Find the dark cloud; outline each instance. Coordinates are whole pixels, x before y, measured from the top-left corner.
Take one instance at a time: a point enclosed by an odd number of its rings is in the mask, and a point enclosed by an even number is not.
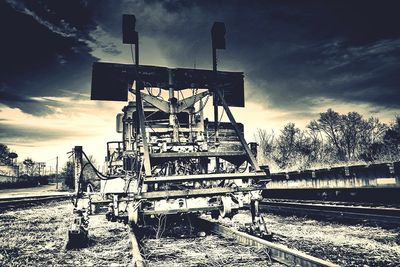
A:
[[[24,95],[16,94],[12,93],[7,90],[7,86],[3,86],[3,88],[0,88],[0,98],[3,104],[7,105],[11,108],[17,108],[26,113],[36,116],[45,116],[51,114],[55,112],[54,108],[59,107],[64,107],[65,104],[58,101],[53,100],[44,98],[35,99],[31,97],[28,97]]]
[[[53,113],[57,103],[48,101],[39,102],[31,98],[33,97],[69,96],[71,93],[80,92],[88,93],[90,81],[91,63],[96,59],[90,56],[86,43],[82,40],[88,40],[86,31],[91,27],[85,7],[71,1],[57,1],[43,1],[39,2],[25,1],[1,1],[0,6],[0,31],[3,37],[0,46],[0,57],[2,61],[0,65],[0,79],[1,83],[0,94],[0,103],[4,104],[13,108],[18,108],[27,113],[39,116],[46,115]]]
[[[0,122],[0,141],[7,143],[20,143],[24,144],[27,143],[32,143],[40,141],[57,140],[75,136],[79,136],[76,132],[72,131],[60,130],[56,130],[49,127],[36,127],[32,126],[28,127],[20,125],[16,125],[9,123],[4,122]]]

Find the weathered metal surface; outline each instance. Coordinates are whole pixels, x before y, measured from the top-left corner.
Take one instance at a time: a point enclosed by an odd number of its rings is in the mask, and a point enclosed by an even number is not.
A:
[[[164,176],[145,178],[143,182],[148,183],[169,182],[186,181],[210,180],[223,180],[230,179],[228,180],[243,179],[250,179],[248,178],[257,179],[265,178],[267,177],[265,173],[261,172],[255,173],[257,172],[253,173],[231,173],[209,174],[188,175],[182,176],[184,175],[176,176]],[[262,180],[265,181],[265,179]]]
[[[114,142],[118,147],[107,146],[107,175],[94,170],[101,180],[99,193],[107,197],[113,198],[113,202],[109,205],[107,213],[111,219],[124,220],[126,216],[119,206],[129,205],[136,201],[145,203],[137,206],[138,213],[144,214],[145,209],[163,213],[180,213],[184,211],[209,211],[210,206],[220,205],[223,197],[232,200],[231,208],[235,211],[259,197],[262,190],[266,189],[267,174],[261,170],[243,135],[243,125],[236,122],[230,110],[231,106],[244,107],[244,77],[242,72],[231,72],[217,71],[215,66],[212,70],[173,68],[139,65],[139,42],[134,38],[127,38],[135,41],[135,65],[105,63],[97,62],[93,64],[91,100],[107,100],[126,101],[128,92],[135,93],[135,99],[122,108],[123,114],[117,116],[117,131],[122,133],[122,141]],[[214,107],[218,112],[218,106],[222,105],[230,122],[220,122],[220,116],[214,116],[214,123],[204,117],[204,110],[210,96],[214,97]],[[221,138],[216,137],[220,128]],[[217,182],[198,182],[212,180]]]
[[[177,68],[170,68],[164,67],[139,65],[137,73],[135,65],[128,64],[123,64],[99,62],[95,62],[93,65],[92,79],[91,100],[102,100],[127,101],[128,91],[130,86],[139,76],[141,80],[151,87],[166,88],[170,87],[168,71],[172,71],[173,76],[174,90],[180,90],[190,88],[206,88],[211,89],[212,85],[215,81],[213,71],[208,70]],[[234,72],[218,71],[218,87],[223,91],[229,106],[244,107],[244,81],[242,72]]]
[[[212,211],[221,208],[220,206],[211,206],[209,207],[194,208],[178,209],[167,209],[163,211],[145,210],[143,210],[142,214],[147,215],[158,215],[162,214],[163,215],[173,214],[184,213],[190,213],[203,212]]]
[[[246,151],[224,151],[220,152],[179,152],[159,153],[153,153],[149,156],[153,159],[163,158],[164,159],[171,159],[186,158],[190,158],[211,157],[217,157],[215,156],[222,157],[229,157],[242,156],[246,155]]]
[[[339,266],[335,264],[328,261],[311,256],[299,251],[290,249],[287,247],[280,244],[276,244],[240,231],[217,224],[204,219],[198,219],[201,226],[209,230],[214,233],[227,238],[233,238],[242,244],[259,248],[265,248],[273,260],[289,266],[317,267],[324,266]]]
[[[197,189],[178,190],[160,191],[146,192],[142,193],[135,198],[142,199],[149,199],[147,200],[153,199],[170,198],[174,197],[197,196],[218,195],[231,193],[238,192],[246,192],[265,189],[266,188],[250,187],[241,188],[223,187],[213,187],[215,188]]]
[[[393,163],[384,163],[368,165],[361,165],[338,167],[326,169],[308,170],[296,172],[278,173],[271,174],[271,181],[268,186],[269,189],[334,189],[357,188],[400,188],[400,179],[399,162],[395,162]]]

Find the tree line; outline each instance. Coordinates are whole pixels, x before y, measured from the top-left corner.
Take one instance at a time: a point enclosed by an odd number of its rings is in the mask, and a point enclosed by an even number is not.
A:
[[[272,169],[276,168],[282,170],[298,170],[321,166],[327,166],[352,162],[361,162],[394,161],[400,159],[400,116],[396,117],[393,123],[387,124],[381,122],[378,118],[372,117],[366,119],[357,112],[350,112],[346,114],[341,114],[329,108],[327,111],[319,114],[319,119],[310,121],[304,130],[299,128],[293,123],[286,124],[278,134],[262,129],[256,129],[255,138],[259,145],[258,160],[263,164],[268,164]]]
[[[11,166],[13,165],[14,161],[18,156],[15,152],[11,152],[7,145],[0,143],[0,164],[4,165]]]

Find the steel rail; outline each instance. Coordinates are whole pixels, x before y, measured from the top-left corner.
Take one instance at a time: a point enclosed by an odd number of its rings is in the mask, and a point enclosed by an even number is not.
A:
[[[325,266],[333,267],[338,265],[325,260],[321,259],[315,257],[296,250],[291,249],[281,244],[277,244],[248,234],[219,224],[202,218],[198,218],[197,221],[198,225],[205,230],[209,230],[213,233],[228,239],[234,239],[240,243],[247,246],[253,246],[259,249],[264,248],[268,253],[272,260],[288,266],[318,267]]]
[[[58,194],[40,195],[22,196],[4,197],[0,197],[0,207],[9,207],[9,206],[25,204],[35,203],[54,200],[60,200],[69,198],[73,196],[75,194],[69,193],[65,193],[63,194]]]
[[[374,202],[364,202],[354,201],[336,200],[332,200],[310,199],[288,198],[271,198],[267,197],[269,198],[265,198],[265,201],[274,202],[289,202],[317,204],[331,205],[335,205],[338,206],[338,205],[354,207],[354,206],[363,207],[394,208],[400,208],[400,203],[396,203]]]
[[[363,220],[379,223],[396,224],[400,224],[400,209],[394,208],[369,207],[357,206],[338,205],[314,203],[302,203],[287,201],[263,201],[260,205],[260,209],[263,211],[291,214],[310,215],[321,217],[327,217],[331,218],[333,217],[342,219]]]
[[[146,265],[144,260],[143,259],[139,243],[136,237],[135,232],[131,227],[129,230],[129,239],[131,244],[132,262],[133,266],[136,267],[145,267]]]

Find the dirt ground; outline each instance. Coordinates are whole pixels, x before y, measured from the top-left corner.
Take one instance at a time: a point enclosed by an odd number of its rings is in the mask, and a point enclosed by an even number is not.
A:
[[[68,251],[64,249],[67,230],[71,219],[72,209],[72,205],[67,201],[61,202],[54,202],[35,207],[3,211],[0,215],[0,266],[128,266],[131,261],[130,248],[127,230],[123,225],[114,223],[108,223],[103,216],[99,216],[91,217],[90,234],[91,240],[90,247],[74,251]]]
[[[71,219],[72,205],[67,201],[61,202],[52,202],[34,207],[0,211],[0,266],[130,266],[132,261],[127,227],[119,223],[113,223],[106,221],[103,215],[92,216],[90,220],[90,246],[81,250],[69,251],[64,249],[66,234]],[[265,219],[271,231],[275,232],[275,241],[318,257],[326,259],[343,266],[400,266],[400,229],[385,229],[377,226],[349,225],[327,222],[322,222],[305,218],[285,217],[274,215],[267,215]],[[268,266],[269,262],[268,257],[264,252],[242,246],[229,240],[210,235],[201,237],[183,236],[165,234],[159,239],[153,238],[143,241],[146,252],[145,259],[150,266]],[[233,222],[227,219],[221,220],[222,223],[239,227],[250,220],[249,213],[241,212],[234,217]]]

